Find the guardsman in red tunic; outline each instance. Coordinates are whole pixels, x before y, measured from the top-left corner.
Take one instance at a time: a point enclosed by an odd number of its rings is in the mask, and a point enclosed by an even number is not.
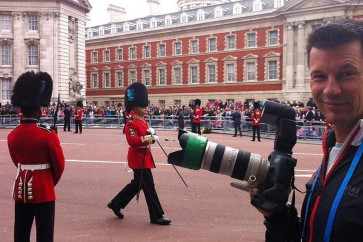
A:
[[[14,184],[13,191],[13,198],[15,202],[15,211],[14,242],[30,241],[31,230],[34,218],[36,222],[36,233],[37,241],[53,241],[54,233],[55,203],[56,196],[54,187],[59,181],[64,170],[65,160],[58,136],[55,131],[39,125],[39,120],[42,114],[41,107],[49,106],[53,87],[51,78],[47,73],[41,72],[36,74],[33,72],[26,72],[19,77],[15,84],[11,101],[14,106],[21,108],[24,117],[21,121],[20,125],[8,134],[8,146],[11,158],[17,169],[17,173]]]
[[[78,133],[78,129],[79,131],[79,133],[82,134],[82,128],[83,112],[83,105],[82,101],[77,101],[75,113],[75,134]]]
[[[155,187],[151,169],[156,167],[155,166],[150,147],[158,139],[153,129],[148,127],[148,123],[144,119],[144,115],[147,114],[148,98],[147,88],[141,83],[137,82],[132,84],[126,89],[125,98],[125,102],[126,112],[131,115],[126,124],[125,132],[127,141],[130,147],[129,148],[127,157],[128,161],[128,166],[134,171],[134,179],[122,189],[111,201],[107,206],[111,209],[118,218],[122,219],[124,216],[121,210],[125,208],[132,199],[137,195],[137,200],[140,190],[143,190],[148,208],[151,223],[162,225],[168,225],[172,221],[164,216],[164,212],[160,203]]]
[[[259,104],[260,103],[256,102],[254,104],[254,109],[251,116],[252,120],[253,133],[253,137],[251,141],[255,141],[256,134],[257,132],[257,136],[258,142],[261,142],[260,135],[260,131],[261,121],[260,123],[261,116],[261,112],[259,108]]]
[[[195,133],[201,134],[200,124],[201,122],[202,113],[202,109],[200,108],[201,102],[201,100],[200,99],[196,99],[195,102],[195,106],[192,113],[192,132]]]

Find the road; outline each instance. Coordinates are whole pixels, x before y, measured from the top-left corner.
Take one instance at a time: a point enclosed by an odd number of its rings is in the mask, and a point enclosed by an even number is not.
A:
[[[157,167],[153,172],[157,191],[167,217],[171,218],[172,222],[170,226],[162,226],[150,224],[145,200],[141,192],[139,204],[134,198],[123,212],[126,217],[122,220],[116,218],[112,212],[106,206],[110,199],[132,179],[132,172],[127,172],[125,167],[127,150],[128,146],[121,129],[85,129],[83,134],[59,131],[59,135],[66,159],[66,168],[63,176],[56,188],[57,197],[56,206],[55,241],[86,242],[115,241],[210,241],[240,241],[244,242],[263,241],[265,230],[262,216],[250,203],[249,194],[231,187],[229,183],[238,181],[227,176],[203,170],[196,171],[178,167],[178,170],[189,186],[189,191],[180,179],[173,167],[168,164],[165,155],[158,145],[154,144],[152,150]],[[0,175],[1,179],[0,194],[0,233],[1,241],[13,241],[14,204],[11,198],[11,191],[16,171],[8,152],[6,138],[11,129],[0,129]],[[321,146],[316,144],[299,143],[294,146],[294,157],[298,160],[296,168],[296,184],[299,189],[305,190],[305,184],[319,164],[322,157],[321,152]],[[251,136],[233,137],[227,134],[212,134],[203,135],[210,141],[259,154],[266,158],[273,149],[273,139],[262,139],[262,142],[251,142]],[[180,149],[176,131],[156,131],[166,154]],[[304,195],[297,193],[297,206],[299,211]],[[32,241],[35,241],[35,227],[32,231]]]

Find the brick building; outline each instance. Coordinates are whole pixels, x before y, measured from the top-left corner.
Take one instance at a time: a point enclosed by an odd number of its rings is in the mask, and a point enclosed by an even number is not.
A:
[[[123,103],[123,98],[126,87],[133,82],[140,81],[148,86],[150,103],[155,105],[166,106],[188,104],[191,99],[200,98],[203,105],[216,99],[240,101],[248,100],[297,100],[306,101],[310,98],[309,75],[306,63],[305,42],[308,33],[318,26],[338,18],[359,18],[363,12],[363,2],[350,0],[256,0],[222,1],[218,4],[202,6],[191,5],[185,8],[187,1],[179,1],[179,11],[161,15],[153,15],[143,18],[110,23],[100,26],[86,28],[86,54],[87,102],[97,105],[110,105],[114,103]],[[147,0],[148,4],[157,5],[158,1]]]

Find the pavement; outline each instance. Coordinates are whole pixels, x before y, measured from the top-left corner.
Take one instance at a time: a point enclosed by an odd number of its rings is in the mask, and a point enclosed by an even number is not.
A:
[[[153,173],[157,192],[166,216],[172,220],[169,226],[161,226],[150,223],[145,200],[142,192],[138,204],[134,198],[123,211],[126,217],[120,221],[106,205],[132,178],[133,173],[128,171],[125,165],[128,146],[121,129],[84,129],[83,134],[75,134],[59,129],[59,136],[66,160],[66,169],[56,189],[57,198],[56,202],[55,241],[86,242],[121,241],[184,241],[189,242],[212,241],[240,241],[245,242],[264,241],[265,228],[263,224],[263,216],[251,205],[248,193],[231,187],[230,182],[240,182],[225,175],[217,174],[204,170],[192,170],[176,167],[188,185],[188,189],[171,165],[167,164],[167,159],[162,149],[155,143],[151,149],[157,166]],[[14,205],[11,195],[16,169],[9,156],[6,138],[11,129],[0,129],[0,175],[1,179],[0,194],[0,240],[6,242],[13,241]],[[299,143],[294,146],[294,156],[297,160],[296,173],[296,186],[301,190],[305,190],[305,183],[318,167],[322,157],[320,144]],[[267,159],[274,146],[273,139],[262,139],[262,142],[251,142],[251,136],[234,137],[230,135],[213,133],[204,135],[210,141],[258,154]],[[161,145],[167,154],[180,149],[176,131],[157,131]],[[298,210],[300,210],[304,194],[297,193],[296,201]],[[31,241],[35,241],[35,224],[32,231]]]

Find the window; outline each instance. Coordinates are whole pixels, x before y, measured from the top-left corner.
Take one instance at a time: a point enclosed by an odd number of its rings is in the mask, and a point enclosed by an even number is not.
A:
[[[233,15],[241,14],[242,12],[242,5],[238,3],[237,3],[233,5]]]
[[[28,46],[28,64],[31,65],[39,65],[39,56],[38,47],[39,46],[32,44]]]
[[[183,23],[187,23],[189,19],[189,17],[187,13],[182,13],[180,18],[180,22]]]
[[[159,44],[159,57],[165,57],[166,55],[166,45],[164,44]]]
[[[133,60],[136,59],[136,47],[131,47],[130,50],[130,57],[129,58]]]
[[[97,73],[93,73],[92,76],[92,88],[98,88],[99,84],[97,83],[99,83],[98,78],[98,74]]]
[[[209,52],[213,52],[217,50],[216,43],[216,38],[209,38],[208,41],[208,48]]]
[[[104,53],[104,62],[109,62],[110,60],[110,51],[109,50],[105,50]]]
[[[181,68],[179,67],[177,67],[173,69],[174,71],[174,84],[181,84]]]
[[[277,61],[275,60],[271,61],[268,61],[268,80],[272,80],[277,79]]]
[[[165,100],[159,100],[159,107],[165,108]]]
[[[268,31],[268,41],[269,45],[277,45],[278,43],[278,31],[276,30],[272,30],[274,31]]]
[[[12,24],[12,19],[10,15],[2,15],[1,18],[1,30],[11,30]]]
[[[170,17],[169,15],[165,17],[165,25],[172,25],[172,20],[173,20],[171,16]]]
[[[29,15],[31,16],[28,16],[28,24],[29,30],[38,30],[38,16],[33,15]]]
[[[284,6],[284,0],[274,0],[274,8],[280,8],[280,7]]]
[[[124,23],[123,28],[124,32],[130,31],[130,24],[128,23]]]
[[[158,22],[156,18],[152,18],[150,21],[150,26],[153,27],[157,27],[158,26]]]
[[[103,79],[104,83],[104,87],[109,88],[107,87],[111,87],[110,74],[111,73],[105,72],[104,75],[104,81]]]
[[[235,80],[235,65],[233,64],[227,64],[226,67],[227,78],[227,82],[234,82]]]
[[[151,46],[147,45],[148,46],[144,46],[144,58],[151,58]]]
[[[158,81],[159,85],[164,85],[166,84],[165,69],[158,69]]]
[[[129,75],[130,84],[135,83],[137,81],[136,78],[136,71],[134,70],[130,70],[129,74],[130,76]]]
[[[190,53],[195,54],[195,53],[199,53],[199,41],[197,40],[191,40],[190,45],[191,45],[190,49]]]
[[[227,49],[235,49],[236,47],[236,36],[234,35],[230,35],[228,36],[227,37]]]
[[[118,61],[122,61],[123,59],[123,49],[117,49],[117,50],[116,54],[117,58]]]
[[[123,87],[123,72],[121,71],[117,71],[116,74],[116,82],[118,87]]]
[[[144,82],[146,86],[151,85],[151,73],[150,75],[151,71],[149,70],[144,70]]]
[[[136,27],[138,30],[143,29],[143,22],[142,21],[138,21],[136,25]]]
[[[9,79],[2,79],[2,88],[1,86],[2,94],[2,100],[10,100],[11,98],[12,87],[11,86],[11,80]]]
[[[9,44],[6,44],[2,45],[2,54],[1,52],[2,56],[0,57],[2,57],[1,62],[2,65],[11,65],[11,46]]]
[[[205,18],[205,12],[202,10],[198,10],[197,13],[197,20],[204,20]]]
[[[214,65],[208,65],[208,83],[215,83],[216,81],[216,66]]]
[[[254,0],[253,5],[253,11],[260,11],[262,10],[262,6],[263,4],[262,0]]]
[[[254,62],[248,62],[246,63],[247,73],[247,81],[257,80],[256,79],[256,63]]]
[[[174,54],[177,55],[181,55],[182,53],[182,43],[180,42],[175,42],[174,45]]]
[[[220,7],[216,7],[214,11],[214,17],[218,18],[216,17],[222,17],[223,15],[223,9]]]
[[[190,66],[190,82],[191,84],[195,84],[198,83],[198,68],[196,66],[192,66],[191,68]]]
[[[174,100],[174,105],[178,107],[182,107],[181,100]]]
[[[92,62],[94,63],[98,63],[98,52],[92,52]]]
[[[248,33],[247,36],[247,47],[252,48],[252,47],[256,47],[256,33]]]

